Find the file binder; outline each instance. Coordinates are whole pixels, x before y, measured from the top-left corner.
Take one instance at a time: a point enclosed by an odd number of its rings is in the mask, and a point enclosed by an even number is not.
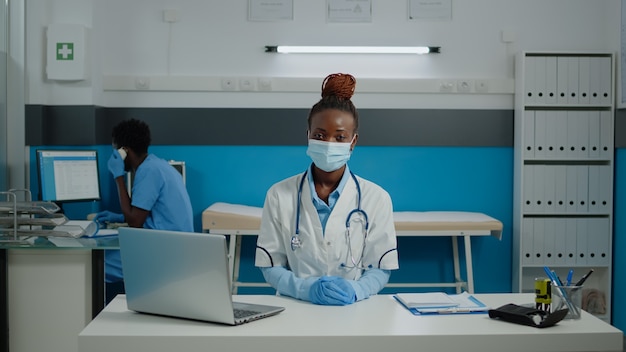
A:
[[[557,104],[567,104],[568,100],[568,57],[563,56],[559,56],[557,59]]]
[[[565,213],[567,208],[567,184],[562,180],[566,180],[567,172],[566,165],[555,165],[555,178],[557,181],[555,184],[555,204],[554,211],[557,213]]]
[[[578,180],[577,178],[578,174],[577,170],[579,166],[577,165],[565,165],[566,171],[566,213],[576,213],[578,200],[578,196],[577,192],[578,188]]]
[[[564,159],[567,155],[567,133],[568,131],[566,127],[567,125],[567,111],[554,111],[555,117],[555,123],[557,132],[555,141],[556,151],[555,156],[559,159]]]
[[[567,70],[568,77],[568,93],[567,104],[574,104],[574,105],[579,103],[579,57],[567,57],[568,72]]]
[[[533,233],[533,226],[534,218],[522,218],[523,226],[523,231],[521,235],[522,259],[522,264],[527,265],[534,264],[533,247],[533,242],[534,238]]]
[[[602,212],[602,207],[600,207],[600,187],[602,187],[602,182],[600,179],[600,165],[589,165],[588,180],[588,209],[590,213],[598,214]]]
[[[535,75],[536,57],[526,57],[525,70],[526,89],[524,98],[526,104],[532,104],[536,103],[536,96]]]
[[[535,139],[535,158],[542,159],[546,157],[547,143],[547,111],[541,111],[539,110],[535,112],[535,133],[534,131]]]
[[[612,132],[613,127],[611,123],[612,121],[612,116],[610,111],[600,111],[600,142],[601,146],[600,153],[600,158],[605,160],[609,160],[612,156],[614,149],[614,136]]]
[[[577,158],[587,158],[589,155],[589,150],[588,152],[590,136],[589,135],[589,115],[587,111],[576,111],[575,113],[578,135],[577,139],[578,149]]]
[[[576,264],[577,252],[577,232],[576,219],[568,218],[569,219],[564,219],[566,228],[566,242],[565,246],[566,254],[565,265],[572,266]]]
[[[530,159],[534,158],[535,154],[535,132],[534,134],[535,126],[535,113],[532,111],[528,111],[524,113],[523,123],[524,125],[524,149],[523,154],[524,152],[524,157]]]
[[[545,118],[546,122],[545,131],[545,141],[544,145],[546,146],[545,157],[548,159],[555,159],[558,155],[558,147],[557,143],[558,129],[561,127],[556,124],[557,117],[556,112],[552,111],[545,111]]]
[[[598,105],[600,102],[600,97],[602,93],[601,84],[601,61],[599,57],[591,57],[589,65],[591,66],[589,70],[590,74],[589,82],[590,86],[589,90],[590,98],[589,103],[592,105]]]
[[[603,105],[610,105],[612,100],[612,66],[611,57],[599,57],[598,59],[600,62],[600,99],[599,103]]]
[[[581,56],[579,59],[579,103],[582,104],[586,104],[586,105],[590,103],[590,97],[589,93],[590,85],[590,61],[591,57],[587,56]]]
[[[588,210],[588,186],[589,179],[588,172],[589,166],[583,165],[577,167],[577,199],[578,201],[576,211],[579,213],[586,213]]]
[[[546,56],[538,56],[534,58],[535,62],[535,90],[536,94],[535,101],[536,104],[546,104],[546,90],[547,86],[546,75],[547,71],[546,64]]]
[[[533,264],[542,264],[545,260],[543,256],[545,237],[544,233],[545,229],[545,225],[542,218],[535,218],[533,228]]]
[[[555,218],[555,230],[554,234],[555,252],[555,257],[554,264],[558,266],[563,266],[566,262],[567,250],[566,246],[567,240],[567,234],[566,230],[565,219],[561,218]]]
[[[523,208],[524,212],[532,212],[534,209],[535,198],[534,197],[534,171],[535,165],[524,165],[523,168],[524,173],[523,192],[523,202],[524,200]]]
[[[566,146],[567,150],[564,156],[574,159],[578,157],[578,130],[577,111],[567,111],[567,120],[566,124],[567,138]]]
[[[547,265],[554,265],[556,256],[555,254],[556,246],[555,242],[556,224],[556,218],[547,218],[543,219],[544,224],[544,263]]]
[[[555,213],[556,205],[556,184],[562,181],[556,178],[556,166],[552,165],[547,165],[545,168],[544,178],[545,176],[544,194],[545,210],[544,208],[545,213],[551,214]]]
[[[601,138],[600,125],[600,111],[588,111],[589,123],[589,157],[593,159],[598,159],[600,155]]]
[[[533,197],[534,201],[533,210],[536,213],[545,213],[545,176],[545,165],[533,165]]]
[[[546,95],[545,100],[546,104],[555,104],[557,101],[557,56],[547,56],[546,59]]]
[[[589,221],[589,233],[594,235],[592,236],[588,236],[587,240],[587,244],[589,256],[588,255],[587,265],[592,266],[600,266],[608,264],[608,254],[610,238],[610,227],[608,218],[591,218]]]
[[[605,214],[610,214],[613,207],[613,203],[612,199],[613,195],[612,190],[612,180],[613,174],[611,166],[607,165],[599,166],[600,174],[600,179],[602,183],[600,187],[600,195],[599,200],[600,204],[599,207],[601,212]]]
[[[580,265],[583,266],[587,265],[588,259],[588,245],[587,240],[589,236],[589,232],[588,228],[589,224],[589,219],[585,218],[575,218],[576,224],[577,250],[576,265]]]

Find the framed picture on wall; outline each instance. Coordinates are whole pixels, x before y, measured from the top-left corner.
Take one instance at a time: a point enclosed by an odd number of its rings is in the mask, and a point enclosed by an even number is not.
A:
[[[327,0],[327,9],[326,14],[327,22],[372,22],[372,0]]]
[[[435,1],[413,0],[408,0],[408,19],[418,21],[422,20],[439,21],[450,21],[452,17],[452,0],[439,0]]]
[[[248,0],[248,21],[293,21],[293,0],[275,0],[271,1],[263,0]]]

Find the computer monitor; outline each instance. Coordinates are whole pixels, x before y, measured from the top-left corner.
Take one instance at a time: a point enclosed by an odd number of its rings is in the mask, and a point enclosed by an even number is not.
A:
[[[55,202],[66,202],[100,200],[100,192],[97,151],[93,150],[36,150],[40,200]]]

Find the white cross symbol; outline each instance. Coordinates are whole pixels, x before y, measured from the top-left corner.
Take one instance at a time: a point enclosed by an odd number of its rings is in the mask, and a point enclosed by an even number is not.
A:
[[[68,44],[63,44],[61,49],[58,50],[58,54],[59,54],[63,56],[63,59],[67,59],[70,54],[72,54],[72,50],[66,45]]]

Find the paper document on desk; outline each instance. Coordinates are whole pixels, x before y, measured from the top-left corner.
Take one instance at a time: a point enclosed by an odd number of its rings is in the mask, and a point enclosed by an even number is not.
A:
[[[394,295],[394,298],[414,315],[433,315],[456,314],[479,313],[487,313],[490,308],[476,298],[472,295],[464,291],[463,293],[450,295],[443,293],[442,294],[447,296],[453,302],[451,306],[431,306],[411,307],[405,304],[403,300],[399,296],[407,294],[400,294]],[[411,294],[415,296],[420,294]]]
[[[414,308],[418,309],[423,308],[446,308],[458,306],[459,304],[448,295],[442,292],[428,292],[426,293],[398,293],[395,297],[400,303],[409,308]]]
[[[98,225],[93,221],[74,220],[70,220],[62,225],[56,226],[53,230],[60,234],[65,234],[66,236],[61,237],[71,237],[76,238],[83,237],[90,237],[98,232]]]

